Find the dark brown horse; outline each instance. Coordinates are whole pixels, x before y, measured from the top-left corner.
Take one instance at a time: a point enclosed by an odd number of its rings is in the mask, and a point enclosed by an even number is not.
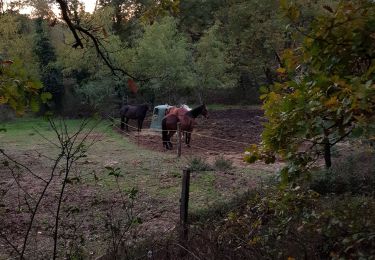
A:
[[[126,131],[128,131],[128,123],[129,119],[134,119],[138,121],[138,131],[141,131],[144,119],[149,108],[147,104],[144,104],[140,105],[125,105],[121,108],[120,112],[121,118],[121,129],[123,130],[125,125],[126,127]]]
[[[185,143],[190,147],[191,133],[193,130],[195,122],[195,118],[197,118],[200,114],[207,118],[208,116],[208,112],[205,105],[203,104],[189,111],[181,112],[176,114],[170,113],[165,116],[162,121],[162,135],[163,145],[168,149],[172,149],[172,144],[170,141],[171,138],[177,130],[177,124],[180,123],[181,131],[185,132]]]

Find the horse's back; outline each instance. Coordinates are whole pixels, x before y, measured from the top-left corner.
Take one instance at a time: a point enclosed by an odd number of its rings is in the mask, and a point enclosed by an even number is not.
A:
[[[148,106],[146,105],[124,105],[121,109],[120,111],[121,115],[131,119],[139,119],[137,118],[143,119],[145,118],[148,108]]]
[[[121,107],[120,112],[121,116],[124,116],[127,112],[129,108],[129,105],[125,105]]]
[[[168,112],[167,110],[167,115],[173,115],[177,116],[181,121],[184,116],[189,110],[186,110],[188,109],[181,107],[183,108],[172,107]]]
[[[136,114],[137,118],[144,119],[147,113],[148,109],[149,109],[147,105],[140,105],[135,108],[136,110]]]
[[[173,106],[170,107],[166,110],[165,115],[173,114],[177,114],[176,113],[178,109],[177,107]]]

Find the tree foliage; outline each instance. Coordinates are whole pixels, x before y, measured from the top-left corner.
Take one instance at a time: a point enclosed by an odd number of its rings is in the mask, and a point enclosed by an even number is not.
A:
[[[62,77],[61,70],[56,64],[56,57],[54,48],[51,43],[46,31],[44,27],[43,21],[40,17],[36,21],[36,37],[34,51],[37,56],[39,60],[41,79],[43,86],[43,90],[52,94],[52,99],[50,103],[49,102],[49,107],[56,111],[62,111],[62,101],[64,90],[62,81]]]
[[[224,33],[231,54],[230,58],[235,67],[237,74],[250,75],[253,84],[260,85],[264,83],[272,84],[273,79],[269,72],[275,69],[279,65],[278,56],[284,47],[286,35],[285,29],[286,23],[280,14],[278,1],[272,0],[264,1],[235,1],[228,7],[224,7],[219,11],[218,18],[222,21]]]
[[[196,57],[194,66],[196,81],[196,90],[198,93],[201,103],[207,89],[211,89],[230,86],[234,84],[228,74],[228,72],[231,67],[231,63],[227,60],[228,54],[227,45],[219,39],[219,32],[220,28],[219,24],[214,24],[202,37],[196,45]]]
[[[133,51],[134,55],[132,65],[134,73],[150,79],[146,85],[154,90],[159,92],[159,95],[165,95],[173,99],[173,92],[193,86],[192,58],[189,49],[189,45],[185,36],[177,30],[177,25],[176,20],[172,17],[164,17],[160,22],[156,22],[151,25],[146,25],[144,29],[145,31],[142,37],[138,41],[136,46]]]
[[[35,56],[30,47],[33,35],[33,25],[24,16],[16,14],[4,14],[0,16],[0,35],[1,39],[0,44],[0,105],[9,105],[19,115],[23,114],[29,106],[34,111],[38,111],[41,101],[47,101],[50,97],[49,93],[44,93],[40,97],[42,85],[39,76],[38,64]]]
[[[375,43],[374,39],[375,31],[375,5],[373,1],[362,0],[360,1],[341,1],[335,9],[329,6],[325,6],[326,12],[315,20],[312,24],[311,31],[305,36],[302,47],[294,49],[286,49],[283,55],[284,66],[278,69],[280,82],[274,84],[269,92],[263,95],[265,114],[268,120],[262,135],[262,147],[261,151],[254,150],[252,155],[247,159],[251,161],[260,157],[269,161],[273,161],[276,155],[291,162],[282,172],[285,179],[303,172],[309,165],[323,154],[328,168],[330,164],[330,148],[337,143],[349,136],[373,138],[375,107]],[[285,1],[284,8],[292,12],[292,20],[299,16],[298,8],[292,9]]]
[[[25,111],[27,107],[30,107],[34,112],[38,111],[41,101],[45,102],[51,97],[49,93],[42,93],[40,97],[40,90],[42,87],[42,85],[38,79],[34,75],[30,75],[25,69],[22,65],[22,61],[16,60],[11,64],[8,65],[7,60],[0,59],[0,105],[8,104],[18,115],[22,115]],[[3,63],[7,64],[6,66]]]

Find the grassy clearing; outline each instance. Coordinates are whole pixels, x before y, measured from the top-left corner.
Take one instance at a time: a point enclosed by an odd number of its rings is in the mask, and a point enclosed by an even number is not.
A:
[[[97,256],[105,251],[105,244],[108,238],[104,224],[105,215],[109,207],[118,201],[118,189],[126,193],[133,188],[139,191],[134,209],[142,220],[142,224],[137,229],[138,239],[154,236],[161,230],[173,229],[178,220],[182,169],[191,162],[191,158],[183,157],[179,159],[168,153],[158,152],[139,147],[124,136],[114,131],[110,122],[102,120],[90,134],[88,141],[97,141],[88,149],[87,157],[80,159],[71,175],[80,176],[80,181],[74,185],[69,185],[67,194],[67,207],[80,209],[76,218],[85,218],[85,224],[81,226],[81,232],[86,234],[84,248],[86,252],[93,251]],[[232,167],[230,162],[220,158],[215,162],[220,166],[215,168],[214,163],[210,164],[203,157],[197,164],[209,166],[205,171],[199,167],[192,172],[190,191],[189,211],[194,218],[204,217],[213,208],[218,204],[222,205],[253,187],[261,177],[270,175],[259,171],[248,168]],[[40,118],[26,118],[0,124],[0,128],[6,128],[0,134],[0,148],[5,150],[10,156],[27,165],[36,173],[42,176],[48,175],[52,162],[39,154],[53,158],[57,157],[59,151],[52,143],[56,137],[48,122]],[[67,120],[66,124],[71,134],[80,127],[81,120]],[[120,177],[110,176],[107,166],[120,169]],[[6,170],[0,168],[1,181],[9,181],[9,175]],[[24,180],[25,187],[31,190],[35,189],[37,184],[30,182],[28,178]],[[51,190],[50,200],[45,201],[47,207],[54,207]],[[14,209],[16,201],[10,200],[8,209]],[[42,208],[42,213],[50,219],[48,209]],[[116,215],[121,216],[121,210],[119,206]],[[4,215],[5,220],[13,217]],[[97,124],[99,122],[93,121],[89,125]],[[14,239],[23,240],[15,235]],[[41,226],[49,224],[42,222]],[[8,226],[15,226],[12,222]],[[17,234],[23,234],[22,230]],[[45,237],[46,241],[51,238]]]
[[[104,121],[99,123],[92,134],[99,140],[88,150],[88,157],[79,163],[79,172],[83,177],[85,184],[94,185],[94,174],[98,177],[105,189],[109,190],[116,189],[117,185],[112,176],[108,176],[106,166],[117,167],[121,169],[121,176],[119,182],[122,189],[127,190],[134,187],[151,197],[158,197],[177,208],[180,191],[180,181],[182,168],[189,163],[187,159],[176,159],[174,155],[155,152],[141,148],[130,142],[123,136],[112,130],[111,123]],[[1,124],[1,128],[5,128],[7,132],[0,132],[0,143],[3,148],[16,156],[20,154],[36,151],[54,158],[57,154],[56,148],[44,139],[54,140],[55,135],[47,121],[40,118],[25,118]],[[242,188],[236,187],[237,191],[246,191],[248,183],[257,180],[260,174],[254,171],[233,168],[228,176],[223,175],[217,176],[216,171],[195,174],[191,182],[191,206],[193,210],[210,205],[214,202],[231,198],[234,192],[223,184],[228,181],[233,184],[242,184]],[[82,120],[67,120],[67,125],[72,133],[80,126]],[[94,120],[90,125],[98,123]],[[48,165],[41,165],[41,169]]]

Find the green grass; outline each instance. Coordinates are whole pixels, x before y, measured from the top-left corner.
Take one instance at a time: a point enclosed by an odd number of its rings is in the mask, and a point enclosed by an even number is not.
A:
[[[181,173],[184,166],[188,164],[188,159],[177,159],[174,154],[162,153],[152,151],[139,147],[123,136],[114,131],[109,121],[101,121],[94,130],[92,134],[100,136],[100,140],[89,149],[87,158],[82,159],[78,166],[82,179],[86,185],[97,185],[92,172],[99,178],[102,190],[114,190],[118,188],[114,176],[110,176],[104,167],[109,165],[120,168],[122,176],[118,179],[120,187],[124,191],[134,187],[146,194],[163,200],[178,207],[178,199],[180,195],[181,179]],[[24,118],[1,124],[1,128],[6,128],[6,132],[0,132],[0,147],[16,156],[23,153],[36,150],[53,158],[58,155],[58,149],[44,139],[56,141],[55,133],[47,121],[41,118]],[[203,207],[207,207],[218,200],[225,200],[230,198],[233,194],[215,186],[216,175],[214,171],[195,173],[195,177],[191,181],[191,210],[197,210]],[[259,174],[248,170],[244,173],[236,169],[228,178],[256,178]],[[82,120],[66,120],[67,125],[71,132],[77,131]],[[49,167],[48,163],[41,160],[41,168]],[[248,187],[239,187],[239,190],[246,189]]]
[[[50,125],[48,121],[43,118],[20,118],[15,120],[3,123],[0,123],[0,128],[4,129],[4,131],[0,132],[0,142],[2,145],[6,144],[10,144],[23,145],[25,149],[30,148],[29,146],[39,144],[46,140],[44,139],[46,138],[50,140],[56,140],[56,135],[54,131]],[[65,120],[69,132],[73,133],[78,130],[82,122],[82,120],[75,119],[77,120]],[[96,131],[103,131],[106,127],[105,123],[101,123],[96,127]],[[93,120],[89,122],[87,129],[88,129],[92,126],[96,125],[99,121]],[[61,123],[60,119],[56,119],[55,122],[58,127],[60,127]]]

